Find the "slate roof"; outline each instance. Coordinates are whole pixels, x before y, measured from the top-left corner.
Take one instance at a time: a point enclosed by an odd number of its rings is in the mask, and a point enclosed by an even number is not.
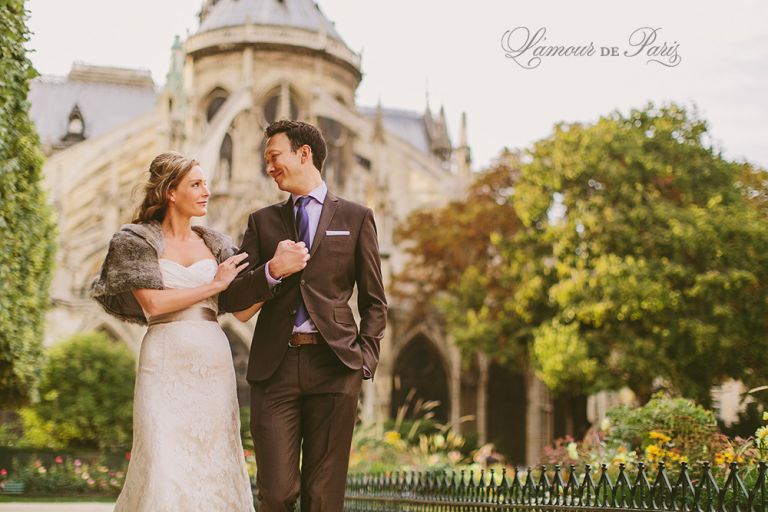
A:
[[[44,146],[56,146],[66,134],[70,113],[76,105],[79,107],[85,127],[84,138],[91,138],[110,131],[152,109],[156,104],[158,94],[147,72],[95,66],[76,65],[68,77],[41,76],[32,81],[28,98],[31,104],[30,115],[40,136],[41,142]]]
[[[419,150],[426,154],[431,154],[430,146],[423,115],[417,112],[404,110],[383,108],[382,111],[382,120],[384,127],[387,131],[409,143]],[[376,117],[376,107],[359,107],[358,111],[367,117],[372,119]]]
[[[255,25],[268,25],[292,27],[318,32],[324,31],[329,37],[342,41],[341,37],[330,20],[322,13],[318,5],[312,0],[214,0],[209,2],[203,7],[199,32],[203,32],[231,26],[247,25],[249,22]]]

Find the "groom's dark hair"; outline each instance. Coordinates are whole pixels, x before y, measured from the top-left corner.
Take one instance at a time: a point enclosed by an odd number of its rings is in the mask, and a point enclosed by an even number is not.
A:
[[[321,173],[327,151],[326,147],[326,143],[320,131],[314,126],[305,122],[290,120],[279,120],[269,124],[265,131],[265,133],[268,138],[280,133],[285,133],[290,142],[292,151],[296,151],[304,145],[308,145],[312,151],[313,164]]]

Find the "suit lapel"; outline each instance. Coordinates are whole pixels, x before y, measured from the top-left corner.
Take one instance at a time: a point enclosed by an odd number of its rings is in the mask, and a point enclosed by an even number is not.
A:
[[[289,194],[288,200],[282,205],[281,210],[281,217],[287,233],[288,233],[289,237],[295,241],[297,241],[298,237],[296,229],[293,208],[292,199]]]
[[[314,255],[318,247],[325,237],[326,231],[330,223],[340,204],[338,198],[327,191],[326,197],[315,234],[310,252],[310,257]]]

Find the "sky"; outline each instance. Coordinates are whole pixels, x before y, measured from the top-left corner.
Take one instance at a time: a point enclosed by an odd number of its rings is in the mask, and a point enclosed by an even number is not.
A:
[[[514,0],[477,0],[471,3],[430,0],[319,0],[320,6],[352,50],[362,53],[363,79],[357,91],[357,104],[369,106],[381,101],[384,107],[423,111],[428,100],[433,112],[444,106],[453,140],[457,142],[461,112],[466,112],[474,169],[486,167],[503,147],[522,149],[549,135],[557,122],[590,122],[617,109],[624,113],[647,104],[674,101],[696,109],[709,123],[714,142],[727,158],[768,166],[768,2],[761,0],[648,0],[641,2],[606,0],[546,0],[538,2]],[[164,84],[174,36],[195,33],[201,0],[28,0],[31,60],[41,74],[66,75],[74,62],[148,69],[158,85]],[[537,45],[590,46],[595,48],[594,56],[543,56],[536,67],[528,64]],[[599,56],[602,48],[616,47],[617,56]],[[657,29],[652,43],[650,29]],[[526,51],[525,40],[533,44]]]

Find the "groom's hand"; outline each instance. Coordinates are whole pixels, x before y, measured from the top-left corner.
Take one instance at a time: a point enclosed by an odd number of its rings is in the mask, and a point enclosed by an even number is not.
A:
[[[291,240],[282,240],[278,245],[274,256],[269,262],[269,273],[273,278],[278,280],[304,269],[309,259],[309,252],[304,242],[295,242]]]

